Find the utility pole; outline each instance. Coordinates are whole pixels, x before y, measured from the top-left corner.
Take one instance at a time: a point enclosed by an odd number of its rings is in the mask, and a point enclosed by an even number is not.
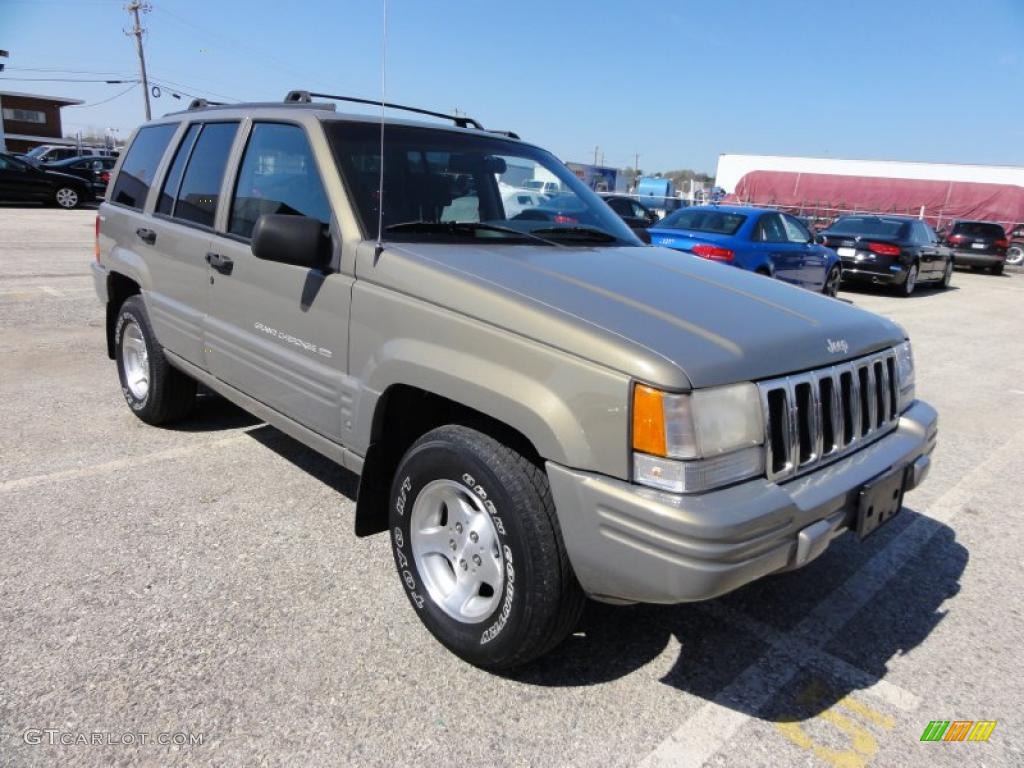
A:
[[[3,122],[2,107],[2,101],[0,101],[0,151],[6,151],[6,140]],[[6,59],[9,55],[8,51],[4,50],[0,50],[0,59]],[[4,70],[4,63],[0,61],[0,71]]]
[[[140,25],[139,10],[145,13],[150,11],[152,7],[148,2],[141,2],[137,0],[133,0],[124,9],[134,15],[134,27],[130,30],[125,30],[125,35],[136,37],[136,47],[140,65],[141,77],[144,99],[146,121],[151,120],[150,96],[143,49],[142,36],[145,31]]]
[[[594,166],[598,166],[598,158],[599,146],[595,146],[594,155],[594,163],[593,161]]]

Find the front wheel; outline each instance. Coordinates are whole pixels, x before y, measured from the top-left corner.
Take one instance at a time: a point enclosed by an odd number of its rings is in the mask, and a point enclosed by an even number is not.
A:
[[[823,289],[824,294],[831,297],[837,297],[841,281],[841,271],[839,265],[834,265],[828,272]]]
[[[58,207],[70,210],[78,207],[81,201],[81,194],[76,188],[69,186],[61,186],[56,189],[54,193],[54,201]]]
[[[1006,259],[1006,264],[1014,266],[1024,265],[1024,246],[1019,243],[1015,243],[1007,250]]]
[[[501,670],[519,666],[551,650],[574,629],[585,600],[568,561],[545,472],[516,451],[485,434],[463,426],[449,425],[432,430],[418,440],[402,458],[392,485],[389,514],[390,534],[396,566],[406,594],[424,625],[444,646],[465,660],[484,669]]]
[[[915,263],[910,266],[900,290],[901,296],[908,297],[912,295],[915,289],[918,275],[918,265]]]

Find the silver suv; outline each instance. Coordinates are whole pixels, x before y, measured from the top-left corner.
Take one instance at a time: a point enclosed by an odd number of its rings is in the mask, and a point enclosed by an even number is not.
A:
[[[474,665],[510,669],[550,650],[572,631],[585,601],[677,603],[715,597],[765,575],[804,566],[846,530],[864,537],[899,511],[904,493],[923,481],[936,440],[936,411],[915,398],[911,347],[898,325],[845,303],[671,250],[644,246],[623,222],[553,155],[508,133],[490,132],[464,116],[449,124],[337,114],[333,97],[293,91],[283,103],[205,105],[152,121],[135,132],[98,214],[94,283],[107,309],[107,342],[129,407],[154,426],[187,416],[200,383],[361,476],[355,515],[357,535],[387,531],[402,586],[421,621],[448,648]],[[503,209],[510,192],[556,180],[560,203]]]

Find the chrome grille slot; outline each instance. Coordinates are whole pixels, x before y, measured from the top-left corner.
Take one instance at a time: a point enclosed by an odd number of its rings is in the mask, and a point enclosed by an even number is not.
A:
[[[894,427],[898,417],[898,387],[894,354],[892,350],[843,364],[759,383],[765,426],[766,475],[773,480],[783,480],[809,470],[820,463],[840,457],[881,436]]]

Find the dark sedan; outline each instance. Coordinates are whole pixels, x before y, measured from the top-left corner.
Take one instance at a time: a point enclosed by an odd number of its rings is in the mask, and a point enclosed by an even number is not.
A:
[[[0,153],[0,202],[42,202],[68,209],[76,208],[84,201],[94,200],[95,196],[89,182],[77,176],[35,167],[7,153]]]
[[[601,195],[602,198],[627,225],[635,229],[648,227],[656,224],[659,220],[658,215],[648,208],[631,197],[616,195]]]
[[[968,221],[956,221],[945,237],[946,243],[953,249],[956,266],[968,266],[974,269],[987,269],[996,275],[1000,275],[1006,262],[1009,242],[1005,231],[1000,225],[988,222]]]
[[[949,287],[953,266],[953,251],[942,244],[937,234],[923,221],[904,217],[871,215],[851,215],[841,217],[818,235],[819,242],[836,250],[842,262],[842,282],[859,282],[895,286],[904,297],[911,295],[920,281],[937,282],[942,288]]]
[[[95,196],[99,198],[104,196],[110,177],[110,173],[117,161],[116,157],[94,156],[84,156],[71,158],[51,163],[44,163],[41,167],[47,170],[78,176],[89,183]]]

